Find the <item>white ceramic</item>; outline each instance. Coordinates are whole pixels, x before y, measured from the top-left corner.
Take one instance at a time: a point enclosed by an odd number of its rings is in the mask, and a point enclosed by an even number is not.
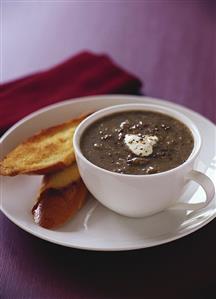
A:
[[[33,221],[31,213],[31,209],[34,203],[37,192],[41,182],[41,176],[27,176],[5,177],[0,177],[0,187],[1,211],[15,224],[26,231],[36,236],[54,243],[70,247],[92,250],[103,250],[107,251],[120,250],[127,250],[150,247],[169,242],[189,234],[199,229],[216,217],[216,195],[210,204],[205,208],[196,212],[173,210],[166,210],[149,217],[139,218],[132,218],[121,216],[109,210],[99,203],[90,195],[88,202],[74,218],[62,227],[56,230],[48,230],[38,226]],[[216,130],[215,125],[202,116],[184,107],[165,101],[139,96],[111,95],[113,96],[95,96],[70,100],[44,108],[28,116],[16,124],[8,131],[4,135],[0,140],[0,156],[2,157],[15,146],[29,136],[41,129],[64,121],[86,112],[93,111],[118,104],[133,103],[141,103],[158,104],[165,107],[169,107],[180,112],[191,119],[198,128],[202,138],[203,144],[200,153],[198,163],[195,169],[207,174],[211,179],[215,178],[216,172],[216,141],[215,143]],[[204,198],[204,193],[201,187],[197,188],[197,184],[190,183],[186,188],[180,200],[189,203],[197,203]],[[0,225],[6,225],[3,219]],[[10,238],[10,229],[7,237]]]
[[[148,216],[154,214],[172,206],[172,208],[196,210],[207,206],[214,197],[215,192],[213,182],[205,175],[200,172],[193,170],[195,162],[199,154],[201,146],[201,137],[198,130],[192,121],[180,113],[172,109],[158,105],[148,104],[135,104],[133,103],[114,106],[103,109],[94,113],[81,122],[77,128],[74,135],[73,144],[79,171],[84,182],[91,193],[105,206],[122,215],[132,217],[139,217]],[[80,140],[83,133],[92,123],[106,116],[119,112],[133,111],[135,110],[160,112],[173,117],[185,124],[190,130],[194,139],[194,147],[190,156],[183,164],[171,170],[155,174],[145,175],[131,175],[112,172],[99,167],[95,165],[85,158],[80,148]],[[206,199],[204,203],[203,202],[196,204],[180,203],[174,204],[181,197],[188,180],[194,180],[203,187],[206,193]]]

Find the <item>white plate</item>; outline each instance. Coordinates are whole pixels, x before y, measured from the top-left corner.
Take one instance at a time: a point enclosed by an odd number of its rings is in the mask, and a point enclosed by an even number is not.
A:
[[[117,250],[129,250],[154,246],[180,238],[197,230],[212,220],[216,215],[216,197],[209,206],[200,212],[195,213],[168,210],[157,214],[153,216],[140,219],[133,219],[121,216],[110,211],[98,203],[95,199],[91,197],[83,209],[68,223],[62,227],[56,230],[48,230],[38,226],[33,222],[31,211],[41,180],[41,176],[18,176],[13,178],[7,177],[1,177],[1,210],[10,220],[23,229],[36,236],[54,243],[66,246],[85,249],[110,251]],[[95,96],[63,102],[40,110],[26,117],[13,126],[1,139],[0,147],[1,157],[23,140],[39,130],[67,120],[82,113],[95,110],[117,104],[138,102],[155,103],[173,108],[183,113],[193,120],[199,129],[203,139],[203,146],[201,151],[197,169],[205,172],[213,179],[216,167],[215,144],[216,128],[212,123],[200,115],[188,109],[172,103],[147,97],[133,96],[113,96]],[[204,200],[204,194],[202,190],[194,185],[190,184],[186,189],[181,199],[190,202],[196,202],[203,198]]]

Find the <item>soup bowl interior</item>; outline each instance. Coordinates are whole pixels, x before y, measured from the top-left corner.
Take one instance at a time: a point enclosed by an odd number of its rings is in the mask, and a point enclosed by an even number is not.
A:
[[[81,156],[88,161],[84,156],[81,150],[80,145],[80,141],[83,134],[87,127],[89,127],[91,124],[104,117],[116,113],[130,111],[148,111],[160,113],[167,115],[176,119],[183,123],[189,129],[192,134],[194,141],[194,146],[192,151],[190,155],[187,160],[194,157],[199,151],[201,147],[201,137],[199,132],[197,128],[193,122],[189,118],[178,112],[172,109],[152,104],[124,104],[118,105],[102,109],[92,114],[82,121],[77,128],[75,132],[73,140],[73,144],[75,148],[75,153]],[[95,166],[97,165],[92,164]]]

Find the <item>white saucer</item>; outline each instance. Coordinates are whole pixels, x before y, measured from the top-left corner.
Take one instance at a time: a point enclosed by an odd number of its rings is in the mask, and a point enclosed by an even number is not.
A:
[[[66,246],[83,249],[111,251],[118,250],[128,250],[142,248],[159,245],[180,238],[197,230],[212,220],[216,215],[216,196],[210,205],[202,211],[194,212],[168,210],[157,214],[153,216],[140,219],[134,219],[121,216],[110,211],[99,204],[96,200],[91,197],[83,209],[68,223],[59,229],[55,230],[48,230],[38,226],[33,222],[31,211],[41,180],[41,176],[18,176],[13,178],[7,177],[1,177],[1,210],[10,220],[23,229],[36,236],[54,243]],[[216,174],[216,146],[215,142],[216,130],[214,124],[195,112],[181,106],[165,101],[154,99],[148,97],[132,96],[114,96],[95,96],[63,102],[59,104],[50,106],[32,114],[17,123],[1,138],[0,147],[1,158],[16,145],[39,130],[67,120],[82,113],[95,110],[117,104],[138,102],[155,103],[173,108],[183,113],[187,116],[192,119],[199,129],[203,140],[203,144],[196,170],[197,169],[203,171],[213,179]],[[190,184],[187,187],[181,199],[190,202],[197,202],[204,198],[204,193],[202,189]]]

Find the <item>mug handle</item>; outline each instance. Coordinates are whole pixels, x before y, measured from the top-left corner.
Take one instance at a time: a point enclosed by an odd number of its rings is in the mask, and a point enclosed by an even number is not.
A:
[[[195,203],[188,203],[180,202],[173,204],[175,205],[170,206],[171,209],[184,210],[191,210],[196,211],[202,209],[208,205],[213,199],[215,194],[215,188],[213,183],[211,179],[206,175],[198,171],[194,170],[191,170],[186,176],[186,180],[192,180],[199,184],[204,190],[206,195],[206,199],[205,202]]]

